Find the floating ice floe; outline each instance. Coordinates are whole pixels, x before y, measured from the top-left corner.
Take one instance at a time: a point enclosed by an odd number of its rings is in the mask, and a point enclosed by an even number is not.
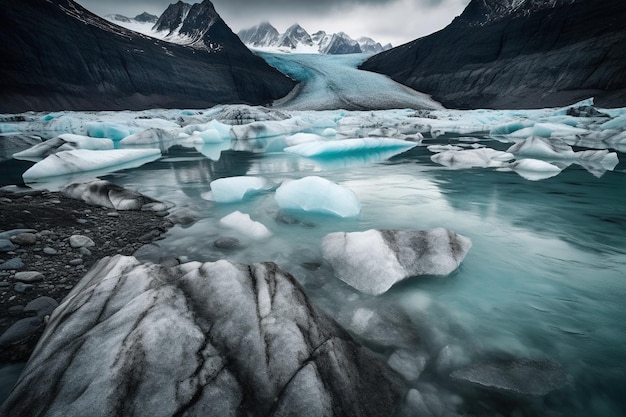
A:
[[[569,145],[561,140],[557,139],[548,139],[536,136],[532,136],[512,146],[506,151],[512,154],[517,158],[527,158],[547,160],[571,160],[576,157],[575,153]]]
[[[361,292],[374,295],[382,294],[389,290],[394,284],[412,276],[429,275],[445,276],[457,269],[471,247],[470,239],[443,228],[437,228],[429,231],[400,231],[370,230],[362,232],[345,233],[332,233],[323,238],[322,245],[323,256],[332,266],[337,277]]]
[[[231,137],[237,140],[245,140],[278,136],[283,135],[288,135],[304,131],[308,128],[311,128],[309,124],[304,122],[298,118],[285,119],[287,120],[275,121],[255,122],[242,125],[234,125],[231,129]]]
[[[82,150],[63,151],[47,157],[33,166],[22,175],[25,182],[33,182],[51,177],[62,176],[104,170],[111,172],[123,169],[140,166],[144,164],[155,160],[161,158],[161,151],[154,149],[98,150]]]
[[[272,235],[271,231],[261,223],[252,220],[249,214],[245,214],[238,211],[236,211],[220,219],[219,223],[224,226],[236,231],[243,235],[256,240],[260,240],[268,238]]]
[[[401,153],[406,151],[415,147],[415,143],[395,139],[377,138],[362,138],[360,139],[349,139],[341,140],[320,142],[322,141],[304,143],[286,148],[284,152],[295,154],[306,157],[314,157],[337,156],[347,154],[388,151],[392,150]]]
[[[165,151],[179,140],[185,139],[187,135],[181,132],[180,129],[171,129],[151,128],[140,132],[132,134],[123,138],[119,143],[121,147],[146,147],[157,148],[163,151]]]
[[[215,180],[210,183],[211,191],[207,196],[203,195],[203,198],[221,203],[230,203],[239,202],[249,196],[263,191],[270,190],[274,185],[266,179],[261,177],[244,176],[236,177],[223,178]]]
[[[46,157],[59,152],[81,149],[94,150],[112,150],[115,144],[110,139],[100,138],[93,138],[85,136],[72,134],[62,134],[57,137],[40,143],[26,150],[14,154],[13,158],[22,160],[26,160],[36,162],[41,160]]]
[[[355,217],[359,215],[361,208],[360,202],[354,193],[350,190],[333,182],[317,176],[311,176],[297,180],[285,182],[276,190],[275,198],[279,206],[283,209],[302,210],[302,211],[332,215],[340,217]]]
[[[289,148],[290,147],[300,145],[307,143],[314,142],[321,142],[327,139],[322,136],[311,133],[296,133],[296,134],[285,137],[285,142]]]
[[[521,159],[510,164],[506,167],[499,170],[503,172],[511,171],[515,172],[525,179],[532,181],[538,181],[554,177],[561,173],[562,169],[560,167],[545,161],[534,159]]]
[[[0,162],[14,158],[15,154],[31,148],[42,143],[42,139],[40,137],[32,135],[26,135],[18,133],[0,134]]]
[[[431,156],[431,161],[447,167],[457,169],[462,169],[478,167],[485,168],[493,167],[494,168],[505,166],[509,160],[515,159],[513,155],[509,153],[495,150],[490,148],[481,148],[477,149],[457,150],[450,150],[437,153]]]

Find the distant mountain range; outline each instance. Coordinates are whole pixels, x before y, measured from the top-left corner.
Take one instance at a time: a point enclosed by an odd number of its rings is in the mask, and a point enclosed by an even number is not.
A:
[[[184,19],[174,29],[174,20],[168,21],[165,14],[158,21],[168,33],[186,39],[186,45],[164,42],[123,28],[93,14],[71,0],[31,0],[18,2],[2,1],[0,12],[0,55],[3,61],[0,67],[0,112],[71,110],[103,110],[140,109],[160,107],[203,108],[226,103],[265,104],[286,94],[297,84],[253,54],[229,28],[219,16],[209,0],[190,6]],[[151,16],[139,15],[133,21],[150,20]]]
[[[239,31],[238,35],[247,46],[254,48],[276,49],[288,52],[293,51],[315,53],[332,54],[368,53],[375,54],[392,48],[391,43],[384,46],[370,38],[364,37],[355,40],[343,32],[331,34],[324,31],[318,31],[311,35],[301,26],[297,23],[291,26],[282,34],[267,21],[250,28]]]
[[[567,105],[589,97],[594,96],[598,105],[610,107],[626,106],[626,7],[625,0],[472,0],[462,14],[443,30],[372,57],[363,64],[360,68],[385,74],[397,81],[417,90],[431,95],[447,107],[466,108],[538,108]]]

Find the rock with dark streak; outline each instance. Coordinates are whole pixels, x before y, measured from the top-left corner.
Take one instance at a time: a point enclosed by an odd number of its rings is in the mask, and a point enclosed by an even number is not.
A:
[[[271,262],[249,266],[223,261],[212,263],[189,263],[170,268],[153,264],[143,264],[132,257],[116,256],[99,261],[54,312],[44,334],[12,393],[0,409],[1,415],[83,416],[88,409],[91,416],[131,415],[144,416],[296,416],[390,416],[401,399],[403,387],[397,376],[371,352],[357,345],[345,331],[328,316],[312,306],[295,279]]]
[[[140,210],[147,204],[157,203],[157,201],[139,193],[122,187],[105,180],[92,180],[94,181],[83,183],[75,183],[67,185],[61,191],[62,194],[70,198],[84,201],[89,204],[120,210]]]
[[[329,234],[323,239],[322,248],[324,258],[330,262],[338,278],[362,292],[374,295],[382,294],[398,282],[412,276],[431,275],[448,275],[458,267],[471,247],[470,239],[443,228],[438,228],[427,231],[413,231],[373,230],[349,233],[342,232]]]

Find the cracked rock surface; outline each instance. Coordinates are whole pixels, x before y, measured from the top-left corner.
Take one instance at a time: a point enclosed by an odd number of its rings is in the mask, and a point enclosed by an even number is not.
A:
[[[398,377],[370,351],[357,345],[336,322],[312,305],[294,278],[272,263],[255,264],[250,266],[223,261],[204,263],[193,262],[170,268],[160,265],[139,262],[135,257],[118,256],[101,259],[75,287],[53,314],[46,330],[14,390],[0,410],[1,415],[76,416],[108,416],[125,415],[168,416],[391,416],[403,393],[403,386]]]

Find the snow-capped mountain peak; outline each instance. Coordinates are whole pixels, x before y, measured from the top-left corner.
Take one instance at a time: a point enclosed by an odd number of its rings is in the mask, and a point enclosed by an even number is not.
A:
[[[331,33],[321,30],[310,35],[302,26],[297,23],[291,26],[282,34],[267,21],[247,29],[242,30],[237,34],[247,47],[266,49],[284,52],[316,53],[329,54],[370,53],[377,53],[391,48],[391,45],[384,46],[370,38],[364,37],[354,40],[344,32]]]

